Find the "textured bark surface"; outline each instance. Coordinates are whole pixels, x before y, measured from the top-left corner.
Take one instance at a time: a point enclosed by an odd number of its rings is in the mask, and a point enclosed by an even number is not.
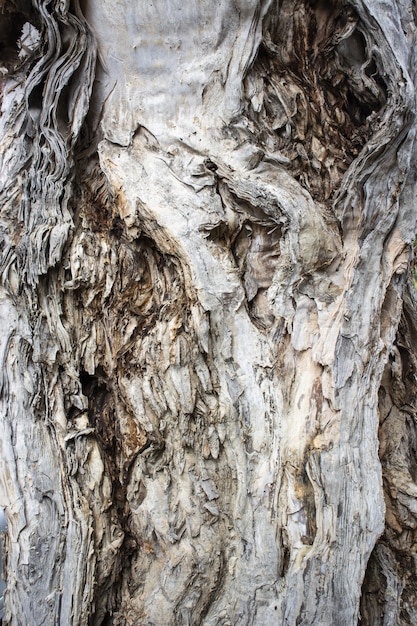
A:
[[[1,85],[1,327],[0,331],[1,379],[0,501],[8,517],[6,625],[139,625],[412,625],[417,621],[417,412],[417,324],[412,282],[416,179],[416,19],[414,2],[291,0],[159,0],[137,3],[108,0],[76,0],[0,1]]]

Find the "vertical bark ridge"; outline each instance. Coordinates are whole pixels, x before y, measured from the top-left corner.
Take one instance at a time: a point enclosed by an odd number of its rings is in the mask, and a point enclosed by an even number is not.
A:
[[[410,283],[405,297],[400,324],[394,347],[385,368],[379,393],[379,411],[380,421],[379,436],[386,508],[385,531],[377,543],[369,561],[362,591],[360,617],[360,624],[412,624],[416,617],[415,560],[415,509],[416,487],[415,456],[416,437],[415,432],[415,396],[416,392],[415,373],[416,364],[415,351],[415,304],[414,285]]]
[[[17,17],[21,27],[13,58],[3,72],[2,131],[3,142],[2,193],[2,304],[6,326],[2,334],[3,358],[7,381],[2,390],[2,418],[7,435],[2,441],[3,489],[7,496],[9,523],[8,583],[5,621],[16,623],[70,623],[72,619],[88,622],[94,595],[93,575],[87,558],[93,544],[86,494],[82,494],[75,479],[77,461],[72,454],[74,448],[80,447],[79,456],[86,455],[86,448],[67,432],[64,395],[58,373],[63,362],[71,377],[71,343],[63,324],[61,304],[62,271],[53,268],[60,262],[73,224],[69,205],[72,192],[73,158],[92,88],[95,63],[95,45],[77,3],[34,2],[32,6],[22,2]]]

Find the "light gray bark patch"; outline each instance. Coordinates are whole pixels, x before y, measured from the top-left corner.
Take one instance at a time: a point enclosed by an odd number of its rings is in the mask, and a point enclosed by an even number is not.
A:
[[[355,352],[355,347],[354,342],[351,338],[340,335],[336,349],[336,364],[337,369],[336,388],[338,389],[342,388],[350,378],[353,372],[355,359],[354,360]]]

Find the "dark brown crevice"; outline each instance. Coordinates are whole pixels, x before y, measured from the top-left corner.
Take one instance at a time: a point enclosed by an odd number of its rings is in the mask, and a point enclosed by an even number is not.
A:
[[[130,530],[130,510],[126,495],[126,482],[120,472],[120,468],[124,463],[124,446],[127,438],[119,432],[119,424],[116,413],[115,401],[103,369],[99,368],[93,376],[81,370],[80,379],[83,394],[88,398],[88,415],[91,426],[94,428],[106,474],[112,485],[112,524],[116,524],[124,533],[123,542],[118,551],[112,571],[96,585],[95,593],[96,603],[99,610],[92,613],[90,620],[91,626],[97,626],[101,624],[113,625],[112,608],[117,607],[117,598],[121,588],[121,577],[116,577],[114,573],[129,566],[129,562],[136,553],[138,549],[136,541]],[[101,617],[104,605],[109,609],[105,615]],[[100,553],[100,548],[96,545],[96,551]]]
[[[1,7],[0,20],[0,105],[3,97],[3,89],[8,77],[15,75],[22,71],[33,59],[39,51],[38,43],[32,40],[28,28],[39,35],[40,29],[36,13],[33,8],[31,2],[22,0],[19,2],[10,2]]]
[[[377,551],[375,548],[368,562],[365,576],[362,587],[362,591],[358,624],[362,626],[382,626],[383,624],[385,599],[387,587],[387,581],[382,571],[377,555]]]
[[[368,49],[359,17],[347,3],[277,0],[272,6],[264,24],[264,37],[253,66],[245,79],[246,113],[257,130],[257,134],[266,153],[278,152],[289,160],[288,168],[293,176],[319,201],[331,201],[347,168],[373,132],[374,119],[387,101],[387,87],[378,66],[378,60]]]
[[[94,375],[90,375],[83,371],[80,374],[80,381],[83,394],[88,398],[88,415],[91,426],[94,428],[102,449],[113,461],[116,456],[116,446],[117,442],[115,428],[116,430],[116,421],[114,401],[105,381],[104,371],[98,369]]]
[[[12,73],[18,66],[22,64],[22,60],[19,56],[21,49],[19,43],[22,33],[23,25],[27,22],[34,21],[33,10],[29,2],[24,6],[19,7],[20,10],[4,10],[3,6],[0,16],[0,63],[3,68],[6,68],[9,73]]]

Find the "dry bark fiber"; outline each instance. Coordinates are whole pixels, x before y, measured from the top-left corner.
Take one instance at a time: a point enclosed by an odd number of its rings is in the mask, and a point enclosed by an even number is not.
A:
[[[108,0],[6,0],[0,2],[1,149],[0,184],[0,424],[0,502],[7,514],[5,625],[115,626],[405,626],[417,623],[417,352],[416,302],[413,281],[413,246],[416,229],[416,9],[412,0],[218,0],[157,0],[142,3]]]

